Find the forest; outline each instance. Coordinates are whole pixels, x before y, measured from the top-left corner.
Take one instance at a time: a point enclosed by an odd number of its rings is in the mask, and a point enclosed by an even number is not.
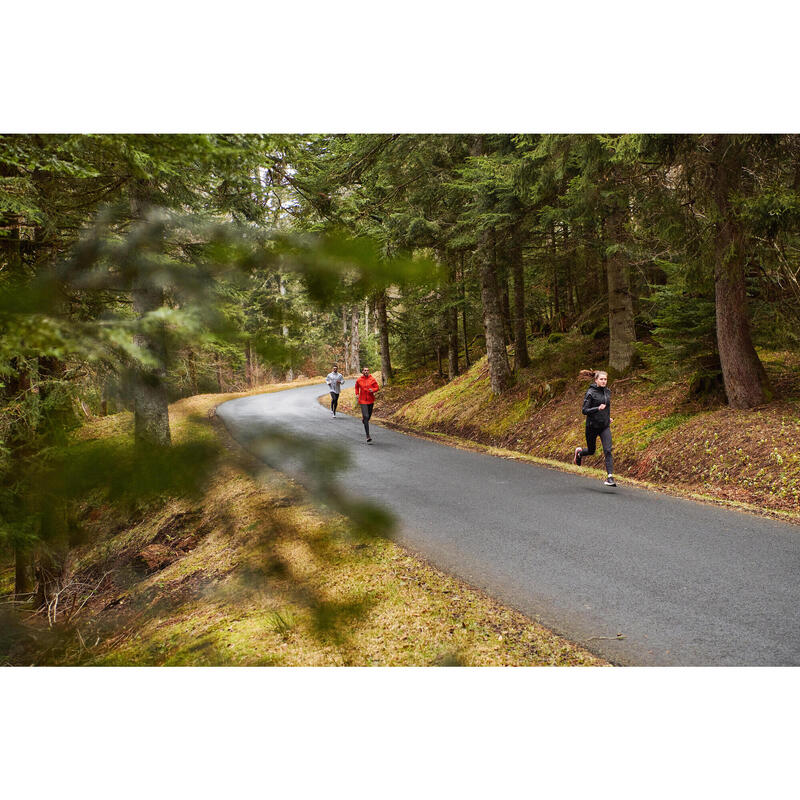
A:
[[[207,441],[174,443],[168,404],[197,395],[237,392],[326,374],[334,361],[347,376],[368,364],[386,385],[432,372],[450,382],[485,357],[491,397],[503,397],[535,359],[556,364],[570,381],[581,368],[607,369],[612,380],[642,374],[653,393],[681,379],[687,401],[699,408],[757,409],[780,395],[759,353],[800,353],[800,134],[491,134],[2,135],[0,148],[0,550],[14,572],[7,593],[12,609],[51,614],[68,577],[71,551],[86,541],[86,501],[142,504],[172,492],[197,489],[215,452]],[[129,439],[89,447],[75,436],[86,422],[121,412],[133,414]],[[328,487],[327,501],[355,518],[364,513]]]

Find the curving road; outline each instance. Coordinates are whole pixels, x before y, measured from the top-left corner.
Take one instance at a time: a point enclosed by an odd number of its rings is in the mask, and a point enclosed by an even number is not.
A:
[[[388,506],[401,520],[397,539],[437,566],[456,575],[614,663],[644,665],[800,665],[800,527],[620,485],[616,490],[605,488],[599,479],[573,475],[511,460],[456,449],[373,425],[374,445],[365,445],[361,420],[341,414],[334,419],[317,401],[325,386],[311,386],[227,401],[216,410],[235,439],[249,447],[269,427],[339,444],[353,456],[343,478],[350,490]]]

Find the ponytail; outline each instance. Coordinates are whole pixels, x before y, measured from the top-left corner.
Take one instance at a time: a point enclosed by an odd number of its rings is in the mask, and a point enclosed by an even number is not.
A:
[[[601,375],[606,375],[607,377],[607,372],[600,370],[586,369],[582,369],[579,373],[579,379],[588,379],[594,381]]]

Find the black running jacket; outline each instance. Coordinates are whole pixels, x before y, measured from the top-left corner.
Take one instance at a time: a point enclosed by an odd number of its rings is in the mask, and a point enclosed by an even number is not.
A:
[[[610,389],[607,387],[599,387],[596,383],[592,383],[586,393],[583,403],[582,412],[587,418],[587,424],[596,429],[602,430],[610,425]],[[600,411],[599,406],[605,402],[606,407]]]

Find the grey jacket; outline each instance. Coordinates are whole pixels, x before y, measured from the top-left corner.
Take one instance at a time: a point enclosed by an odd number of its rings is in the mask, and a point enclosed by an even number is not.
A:
[[[341,386],[345,379],[343,375],[337,372],[336,373],[332,372],[327,375],[326,379],[326,383],[329,387],[329,390],[337,394],[339,394],[341,390]]]

